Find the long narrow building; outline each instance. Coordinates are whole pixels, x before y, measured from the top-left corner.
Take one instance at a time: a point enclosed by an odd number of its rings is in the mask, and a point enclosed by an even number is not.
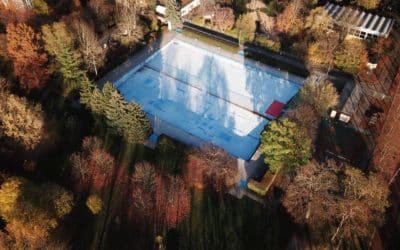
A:
[[[394,20],[390,18],[383,17],[348,7],[338,5],[331,3],[327,3],[324,7],[327,12],[329,16],[331,16],[335,25],[347,31],[351,35],[363,39],[378,37],[383,37],[387,38],[391,31],[394,24]]]

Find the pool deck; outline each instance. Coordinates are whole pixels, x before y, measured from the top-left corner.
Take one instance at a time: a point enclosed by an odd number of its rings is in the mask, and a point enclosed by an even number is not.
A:
[[[162,32],[162,36],[153,42],[153,43],[148,45],[143,49],[136,53],[130,57],[123,63],[118,66],[106,74],[103,78],[99,79],[96,83],[100,86],[107,82],[115,83],[121,76],[126,74],[134,68],[142,63],[148,58],[170,42],[177,36],[177,33],[171,32]]]
[[[121,76],[126,74],[133,68],[139,65],[152,55],[172,41],[172,40],[177,39],[199,47],[207,50],[216,54],[229,58],[238,62],[242,62],[246,61],[246,63],[251,64],[261,70],[269,72],[275,75],[278,75],[285,79],[295,82],[303,82],[304,78],[300,77],[264,64],[254,60],[246,58],[242,55],[229,52],[217,47],[209,45],[201,41],[187,37],[179,33],[173,32],[163,32],[162,37],[158,39],[148,46],[137,53],[133,55],[123,63],[109,72],[102,78],[97,81],[97,84],[101,85],[107,82],[111,82],[113,83],[118,80]]]
[[[196,39],[189,38],[180,33],[170,32],[163,32],[161,37],[151,44],[132,56],[126,61],[111,71],[104,77],[96,82],[100,86],[108,81],[113,83],[117,83],[119,79],[127,74],[136,68],[140,68],[159,51],[174,41],[180,41],[202,49],[239,63],[248,65],[256,71],[262,71],[299,85],[303,82],[304,78],[302,78],[284,71],[271,67],[259,62],[249,59],[238,53],[233,53],[214,46],[209,45]],[[200,142],[194,137],[189,140],[194,146]],[[242,172],[242,177],[248,177],[249,172],[253,172],[246,169],[246,174]],[[153,121],[153,127],[157,129],[157,123]],[[182,139],[187,140],[187,138],[175,138],[178,139]],[[173,130],[172,125],[170,130]]]

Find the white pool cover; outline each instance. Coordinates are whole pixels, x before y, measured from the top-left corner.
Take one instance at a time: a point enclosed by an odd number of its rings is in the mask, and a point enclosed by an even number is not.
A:
[[[234,156],[247,160],[251,157],[258,145],[260,134],[269,121],[265,117],[265,111],[274,100],[286,103],[298,92],[299,84],[285,78],[264,67],[255,65],[253,61],[245,62],[240,62],[179,40],[175,39],[153,55],[142,64],[134,68],[114,83],[128,101],[133,100],[139,103],[151,117],[175,127],[204,142],[210,142],[223,148]],[[193,140],[174,134],[176,130],[164,129],[160,126],[155,133],[163,133],[187,143],[193,144]]]

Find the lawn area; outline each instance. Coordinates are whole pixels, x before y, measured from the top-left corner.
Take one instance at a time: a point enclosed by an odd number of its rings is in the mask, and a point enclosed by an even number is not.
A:
[[[238,53],[240,50],[241,49],[237,46],[234,46],[230,44],[225,42],[219,41],[215,39],[200,33],[188,30],[189,29],[184,29],[183,32],[184,35],[190,38],[198,40],[213,46],[218,47],[227,51],[234,53]]]
[[[192,202],[192,212],[189,218],[181,224],[177,232],[179,237],[175,241],[169,242],[171,249],[213,249],[284,249],[292,234],[293,224],[291,224],[289,216],[285,214],[285,209],[278,207],[274,209],[269,209],[254,201],[247,198],[239,199],[228,194],[222,195],[204,191],[193,191]]]

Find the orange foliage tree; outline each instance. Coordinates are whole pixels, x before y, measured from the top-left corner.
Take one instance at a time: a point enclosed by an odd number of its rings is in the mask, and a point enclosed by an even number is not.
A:
[[[42,88],[49,76],[49,72],[46,67],[47,59],[47,55],[43,53],[40,44],[40,35],[34,32],[34,31],[31,27],[24,23],[13,24],[11,23],[7,25],[7,50],[9,55],[13,62],[14,70],[15,75],[19,77],[21,88],[29,91],[36,88]]]
[[[77,182],[77,187],[80,191],[89,188],[90,188],[94,191],[98,191],[105,187],[109,185],[113,171],[115,168],[115,160],[111,154],[106,150],[102,146],[101,140],[95,137],[87,137],[83,139],[82,148],[81,152],[77,152],[71,155],[70,159],[72,164],[72,173],[74,178]]]
[[[31,8],[20,8],[10,1],[7,5],[2,4],[1,0],[0,2],[0,21],[4,24],[13,23],[18,21],[20,22],[24,22],[28,20],[33,14],[33,12]]]

